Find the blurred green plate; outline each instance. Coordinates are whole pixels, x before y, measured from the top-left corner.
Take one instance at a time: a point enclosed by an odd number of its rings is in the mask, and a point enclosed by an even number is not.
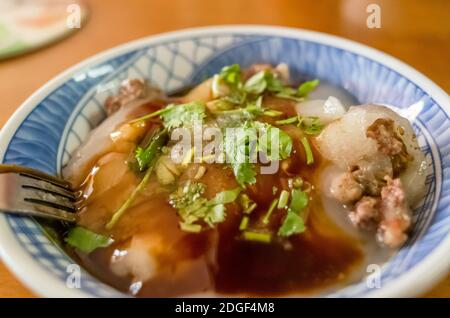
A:
[[[59,40],[80,29],[84,22],[87,16],[88,10],[87,6],[80,0],[65,0],[61,1],[37,0],[20,1],[14,0],[1,0],[0,5],[0,59],[3,59],[25,53],[47,45]]]

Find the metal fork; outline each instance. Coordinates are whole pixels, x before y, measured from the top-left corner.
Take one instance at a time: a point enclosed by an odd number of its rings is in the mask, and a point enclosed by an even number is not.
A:
[[[71,222],[77,222],[77,217],[75,203],[76,199],[76,195],[72,189],[70,183],[64,180],[33,169],[12,165],[0,165],[0,212],[55,219]]]

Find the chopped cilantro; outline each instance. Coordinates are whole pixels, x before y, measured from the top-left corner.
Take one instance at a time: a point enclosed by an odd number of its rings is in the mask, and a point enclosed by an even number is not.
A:
[[[303,184],[303,179],[299,176],[295,177],[294,179],[290,179],[291,182],[293,187],[296,188],[300,188]]]
[[[247,229],[249,221],[249,217],[248,216],[244,216],[241,221],[240,225],[239,226],[239,230],[241,230],[242,231]]]
[[[203,120],[206,116],[206,108],[204,102],[191,102],[183,104],[171,104],[163,108],[151,113],[130,121],[130,124],[147,120],[154,117],[160,116],[164,122],[164,126],[169,129],[185,126],[193,125],[197,121]]]
[[[175,128],[183,126],[191,126],[197,121],[201,121],[206,117],[205,108],[205,104],[202,102],[191,102],[184,104],[176,105],[175,107],[171,107],[170,110],[161,114],[161,118],[163,119],[164,125],[167,129]]]
[[[293,212],[298,213],[307,207],[309,199],[308,200],[308,195],[304,192],[298,189],[293,189],[291,192],[291,196],[292,198],[289,207],[289,211]]]
[[[301,233],[305,231],[306,230],[305,225],[303,220],[298,214],[288,211],[286,216],[281,227],[280,227],[278,231],[278,235],[284,237],[288,237],[292,235]]]
[[[254,201],[253,203],[250,204],[248,208],[243,211],[244,214],[249,214],[256,209],[257,205]]]
[[[313,164],[314,163],[314,159],[312,150],[308,140],[306,137],[302,137],[301,140],[301,142],[305,151],[306,157],[306,161],[307,165]]]
[[[232,65],[223,67],[219,74],[219,79],[221,80],[229,87],[230,91],[228,95],[224,97],[224,100],[230,103],[235,104],[241,104],[245,102],[246,96],[246,92],[242,88],[243,86],[241,76],[241,70],[239,64],[234,64]]]
[[[288,158],[290,156],[292,149],[292,140],[290,136],[286,133],[278,128],[267,124],[263,124],[259,123],[258,125],[264,132],[259,136],[258,143],[258,149],[264,153],[271,161],[279,160]],[[278,141],[275,144],[274,141]]]
[[[307,81],[303,83],[299,86],[297,91],[299,96],[304,97],[306,96],[317,87],[320,83],[321,82],[317,79],[309,81]]]
[[[256,169],[252,159],[256,158],[257,140],[256,130],[251,129],[250,123],[240,128],[230,129],[225,129],[224,140],[225,150],[227,157],[227,161],[230,165],[238,183],[243,187],[247,184],[254,184],[256,181]]]
[[[262,152],[266,158],[272,161],[285,159],[289,157],[292,151],[292,140],[288,134],[278,128],[262,122],[253,121],[245,123],[240,129],[226,129],[224,143],[227,156],[227,160],[230,164],[237,181],[242,186],[249,184],[254,184],[256,181],[256,167],[254,163],[258,152]]]
[[[218,204],[212,206],[207,210],[206,215],[204,218],[205,223],[206,223],[211,227],[212,227],[217,223],[223,222],[225,219],[226,213],[225,215],[226,209],[224,204]]]
[[[276,77],[273,73],[269,72],[267,72],[266,75],[267,86],[267,90],[271,92],[280,92],[284,89],[288,87],[284,85],[283,84],[280,79]]]
[[[293,116],[286,119],[280,120],[279,120],[274,123],[277,125],[285,125],[294,124],[298,124],[299,121],[298,116]]]
[[[148,146],[144,147],[138,146],[135,151],[135,157],[137,162],[139,166],[139,170],[142,171],[146,170],[151,163],[159,152],[160,152],[162,147],[167,143],[168,137],[167,130],[163,129],[153,135]]]
[[[257,204],[253,201],[251,200],[247,194],[244,193],[239,196],[239,202],[243,211],[244,214],[250,214],[255,208],[256,210]]]
[[[85,228],[77,226],[70,229],[66,238],[65,237],[65,242],[71,246],[85,253],[89,253],[100,247],[106,247],[110,245],[113,241],[110,237],[95,233]]]
[[[259,105],[256,101],[254,102],[249,102],[245,107],[241,107],[233,109],[229,109],[213,111],[213,114],[218,115],[225,115],[229,116],[231,115],[244,120],[252,120],[263,114],[265,114],[265,109],[262,108],[260,103]],[[233,118],[234,121],[237,118]]]
[[[297,93],[297,91],[289,87],[288,87],[286,88],[285,88],[281,91],[275,94],[276,97],[293,100],[297,102],[300,102],[304,100],[304,97],[300,97],[296,95]]]
[[[265,215],[262,222],[266,225],[268,224],[271,216],[277,205],[278,201],[278,199],[274,199],[271,203],[268,210]]]
[[[271,109],[268,109],[263,112],[264,115],[270,117],[278,117],[284,114],[283,113],[283,112]]]
[[[289,192],[285,190],[282,190],[280,194],[278,203],[277,207],[278,209],[282,209],[286,208],[287,204],[288,204],[289,196]]]
[[[139,165],[140,170],[142,171],[146,169],[144,176],[138,185],[127,199],[113,215],[106,225],[106,229],[111,229],[131,205],[145,187],[150,179],[153,169],[154,164],[161,154],[163,148],[168,140],[167,129],[162,129],[154,135],[154,137],[146,148],[138,148],[136,151],[136,159]]]
[[[147,184],[149,180],[153,170],[153,166],[150,166],[145,173],[144,177],[138,185],[127,199],[122,205],[113,215],[106,225],[106,228],[110,230],[117,222],[120,218],[132,204],[134,201],[143,190]]]
[[[267,82],[266,77],[267,72],[265,71],[261,71],[255,74],[246,81],[244,85],[244,90],[249,93],[253,94],[258,95],[263,93],[267,86]]]
[[[304,117],[297,115],[299,116],[293,116],[286,119],[275,121],[275,124],[280,126],[285,125],[295,124],[296,126],[301,128],[306,134],[313,135],[317,135],[322,131],[325,126],[323,123],[321,123],[319,118],[314,116]]]
[[[301,122],[301,126],[303,130],[306,134],[313,135],[318,135],[322,131],[325,126],[322,122],[321,124],[319,117],[303,117]]]
[[[275,195],[277,193],[278,189],[276,186],[273,186],[272,189],[272,194]]]
[[[240,187],[232,190],[226,190],[216,194],[216,196],[208,202],[208,205],[210,205],[225,204],[234,202],[237,198],[241,191]]]
[[[170,105],[151,113],[145,115],[137,118],[130,121],[129,124],[133,124],[138,122],[142,122],[149,119],[159,116],[165,113],[170,111],[170,110],[177,105],[174,104],[170,104]]]
[[[321,83],[316,79],[302,83],[297,89],[284,85],[277,75],[272,72],[265,70],[256,73],[252,76],[244,83],[242,82],[240,65],[235,64],[223,67],[219,74],[219,78],[228,85],[231,90],[230,94],[223,99],[235,104],[240,104],[244,103],[247,97],[247,94],[256,95],[263,94],[266,90],[281,98],[291,99],[297,101],[301,101],[313,90]]]
[[[248,241],[251,241],[265,243],[270,243],[272,238],[271,234],[270,233],[266,233],[249,231],[244,231],[243,234],[243,238]]]
[[[200,233],[202,229],[201,225],[197,224],[190,224],[182,222],[179,222],[179,223],[181,230],[185,231],[186,232],[196,233]]]
[[[192,183],[188,182],[183,186],[178,188],[175,192],[171,194],[169,203],[178,210],[178,214],[181,219],[180,226],[182,230],[193,232],[193,231],[197,232],[201,231],[202,227],[198,222],[204,222],[212,228],[216,224],[225,221],[226,211],[225,204],[234,202],[237,198],[240,192],[240,188],[225,191],[218,193],[213,199],[208,200],[203,196],[205,185],[198,183]]]
[[[306,193],[298,189],[291,190],[291,201],[285,218],[278,232],[278,236],[287,237],[296,234],[304,232],[306,229],[303,218],[300,215],[301,211],[307,207],[309,199]]]
[[[247,162],[248,163],[231,163],[232,169],[237,181],[239,185],[244,186],[247,184],[254,184],[256,181],[256,172],[255,165]]]
[[[240,65],[238,64],[232,64],[234,65],[225,66],[220,70],[219,76],[226,84],[234,86],[238,86],[241,82],[241,72]]]
[[[301,101],[313,90],[320,84],[320,81],[317,79],[314,80],[305,82],[300,85],[297,90],[294,89],[290,87],[282,87],[277,91],[276,96],[282,98],[291,99],[297,101]]]

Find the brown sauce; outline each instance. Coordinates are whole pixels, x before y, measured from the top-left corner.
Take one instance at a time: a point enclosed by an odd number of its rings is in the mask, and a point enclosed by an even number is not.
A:
[[[88,255],[77,253],[80,263],[95,276],[118,289],[129,292],[134,280],[130,275],[117,275],[110,267],[111,257],[115,251],[128,248],[136,238],[146,241],[155,240],[157,246],[151,249],[157,262],[155,274],[137,289],[136,296],[149,297],[182,296],[205,292],[213,292],[226,295],[272,296],[313,293],[321,289],[345,282],[353,270],[361,264],[364,256],[359,242],[349,237],[328,219],[323,209],[318,189],[312,189],[305,233],[285,239],[276,239],[268,244],[242,240],[239,225],[242,215],[237,204],[227,204],[227,219],[216,228],[199,234],[186,233],[179,229],[177,212],[168,204],[168,195],[173,189],[168,187],[153,191],[159,187],[156,178],[152,179],[144,192],[110,233],[104,229],[104,224],[124,201],[137,184],[138,179],[125,163],[130,149],[112,152],[100,158],[81,189],[86,195],[80,214],[81,225],[100,233],[112,235],[116,242],[109,247],[99,249]],[[299,142],[300,135],[286,126],[285,130],[294,140],[293,156],[280,164],[281,169],[274,175],[258,175],[256,184],[248,187],[246,192],[259,206],[251,215],[250,226],[257,229],[270,203],[284,189],[288,190],[288,179],[298,175],[313,185],[325,165],[312,144],[316,162],[308,167],[305,163],[305,154]],[[213,197],[216,192],[237,187],[232,171],[217,165],[207,165],[206,173],[199,181],[207,186],[206,197]],[[282,210],[275,210],[268,227],[275,230],[280,226],[286,212]],[[287,106],[274,103],[272,107],[285,110]],[[186,173],[179,178],[189,178]]]

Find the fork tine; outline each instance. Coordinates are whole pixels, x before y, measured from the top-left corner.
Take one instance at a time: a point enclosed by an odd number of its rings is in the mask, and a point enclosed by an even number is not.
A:
[[[72,201],[76,200],[76,195],[71,191],[66,188],[61,187],[45,180],[34,178],[36,177],[26,174],[20,174],[19,178],[22,184],[22,187],[31,189],[40,190],[68,198]]]
[[[18,165],[0,164],[0,173],[8,173],[8,172],[21,174],[21,175],[30,177],[39,180],[44,180],[57,186],[70,190],[71,188],[71,184],[65,180],[42,172],[31,168],[19,166]]]
[[[18,174],[20,175],[31,179],[39,180],[63,189],[71,190],[71,185],[67,182],[64,180],[59,180],[55,177],[43,174],[38,175],[27,172],[22,172]],[[53,178],[48,178],[51,177]]]
[[[72,222],[76,222],[78,217],[75,204],[76,196],[72,190],[71,184],[63,180],[32,169],[11,165],[0,165],[0,212],[13,213],[31,216],[36,216],[57,219]]]
[[[71,212],[75,212],[76,210],[75,206],[69,198],[52,193],[44,190],[27,187],[23,187],[23,201],[31,202],[36,204],[40,204],[56,208]]]

